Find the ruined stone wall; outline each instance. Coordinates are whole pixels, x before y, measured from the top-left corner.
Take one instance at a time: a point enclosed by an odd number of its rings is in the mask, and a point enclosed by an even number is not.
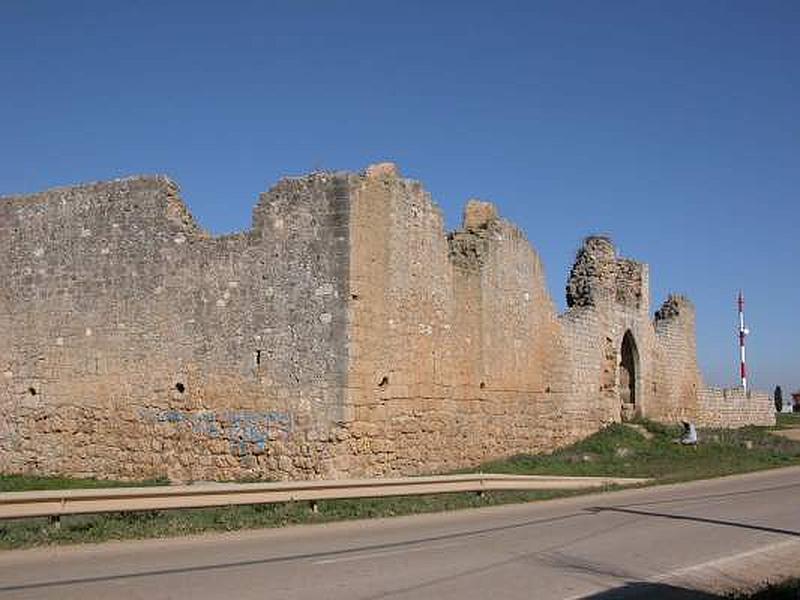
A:
[[[254,212],[254,227],[250,232],[213,239],[195,224],[179,198],[177,186],[163,177],[138,178],[55,190],[32,196],[0,200],[0,278],[3,294],[0,298],[0,394],[4,435],[0,436],[0,470],[124,477],[168,476],[175,479],[231,478],[266,472],[278,477],[309,476],[329,458],[318,440],[329,437],[330,423],[342,417],[346,361],[345,345],[349,215],[346,181],[321,175],[301,180],[286,180],[262,197]]]
[[[420,183],[402,178],[393,165],[383,164],[359,174],[323,173],[284,180],[258,200],[250,231],[216,238],[204,233],[185,208],[175,184],[163,177],[144,177],[55,190],[31,196],[0,199],[0,471],[129,478],[165,476],[178,481],[254,477],[278,479],[413,474],[451,470],[516,453],[547,451],[582,438],[607,424],[637,415],[669,421],[687,417],[735,425],[767,419],[766,413],[740,402],[728,407],[703,390],[696,362],[693,306],[683,298],[671,297],[651,320],[647,265],[619,257],[610,239],[594,236],[584,240],[567,283],[568,311],[558,316],[547,290],[541,262],[522,232],[487,202],[469,201],[460,230],[445,234],[442,213]]]
[[[356,471],[373,475],[430,472],[461,467],[516,452],[543,450],[558,445],[566,434],[560,406],[569,399],[563,383],[549,380],[556,347],[557,324],[539,259],[518,228],[498,218],[492,205],[472,201],[466,210],[464,228],[446,237],[441,212],[419,183],[403,179],[389,166],[371,169],[354,192],[352,218],[350,379],[349,390],[354,412],[350,433]]]
[[[695,333],[695,308],[688,299],[682,296],[670,296],[656,313],[654,322],[657,342],[655,362],[657,370],[653,385],[653,391],[658,399],[648,414],[653,419],[673,422],[686,419],[691,421],[697,418],[697,404],[698,392],[703,386],[697,363]]]
[[[418,183],[402,179],[391,166],[370,171],[355,195],[351,226],[352,324],[350,376],[358,470],[376,474],[422,472],[465,466],[512,453],[550,450],[585,436],[612,422],[638,415],[671,418],[696,406],[696,396],[679,397],[677,411],[661,410],[656,389],[662,370],[658,361],[664,352],[649,312],[649,283],[647,266],[618,256],[611,241],[602,237],[589,237],[581,248],[567,286],[569,310],[559,318],[546,289],[541,261],[518,228],[499,218],[492,204],[478,201],[468,202],[463,227],[445,238],[440,211]],[[636,401],[624,416],[620,398],[621,350],[626,333],[634,342],[635,378],[631,384]],[[694,349],[693,319],[675,328],[673,344]],[[679,361],[669,373],[677,379],[693,381],[692,361]]]
[[[776,422],[774,402],[767,393],[759,392],[751,392],[746,394],[741,388],[726,389],[716,388],[705,388],[700,390],[698,408],[696,420],[700,427],[719,428],[736,428],[748,425],[772,426]]]
[[[568,309],[561,319],[563,334],[570,352],[568,362],[572,370],[569,380],[572,385],[572,395],[578,405],[584,407],[584,413],[575,417],[586,433],[608,423],[636,416],[648,416],[656,403],[652,388],[656,341],[649,313],[649,273],[646,265],[618,257],[613,243],[605,237],[588,237],[579,250],[567,284],[567,297]],[[626,332],[634,342],[635,373],[632,384],[635,403],[624,406],[628,414],[623,415],[623,403],[620,395],[622,348]]]

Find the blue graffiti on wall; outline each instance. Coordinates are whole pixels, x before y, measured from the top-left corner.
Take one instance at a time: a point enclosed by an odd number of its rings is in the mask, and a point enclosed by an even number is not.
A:
[[[294,430],[293,416],[289,413],[274,411],[260,411],[236,410],[217,412],[209,411],[193,412],[170,409],[151,409],[140,411],[141,416],[147,420],[158,423],[166,423],[206,438],[228,440],[233,454],[244,455],[250,453],[255,449],[263,452],[270,440],[286,440]]]

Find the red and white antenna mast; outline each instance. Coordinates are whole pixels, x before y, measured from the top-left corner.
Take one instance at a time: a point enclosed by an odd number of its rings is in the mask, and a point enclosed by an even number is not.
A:
[[[749,330],[745,327],[744,314],[744,299],[742,291],[740,290],[738,298],[739,328],[740,363],[740,369],[741,385],[745,393],[747,392],[747,374],[746,365],[745,342],[745,337],[749,334]]]

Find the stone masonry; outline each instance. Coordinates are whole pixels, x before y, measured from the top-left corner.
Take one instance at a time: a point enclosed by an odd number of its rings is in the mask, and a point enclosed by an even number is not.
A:
[[[319,173],[284,180],[259,198],[249,231],[213,238],[198,226],[180,198],[177,185],[165,177],[137,177],[0,199],[0,472],[127,478],[162,477],[183,481],[253,477],[278,479],[419,474],[459,468],[515,453],[546,451],[575,441],[608,424],[639,415],[668,422],[684,418],[720,427],[774,421],[770,399],[705,389],[696,363],[694,310],[688,299],[672,295],[651,318],[647,265],[619,257],[613,243],[603,236],[586,238],[567,281],[567,312],[558,315],[546,287],[542,263],[520,229],[501,218],[493,204],[472,199],[466,206],[462,228],[446,235],[440,210],[420,183],[402,178],[392,164],[380,164],[359,173]]]

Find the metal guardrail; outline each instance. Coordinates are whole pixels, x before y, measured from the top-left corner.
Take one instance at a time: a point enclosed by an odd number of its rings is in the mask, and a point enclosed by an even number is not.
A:
[[[467,474],[461,475],[383,479],[318,480],[243,484],[213,484],[95,489],[54,490],[0,493],[0,519],[39,517],[57,517],[65,515],[169,509],[202,508],[235,505],[338,499],[507,490],[564,490],[598,488],[614,485],[632,485],[646,483],[647,479],[592,477],[525,476],[493,474]]]

